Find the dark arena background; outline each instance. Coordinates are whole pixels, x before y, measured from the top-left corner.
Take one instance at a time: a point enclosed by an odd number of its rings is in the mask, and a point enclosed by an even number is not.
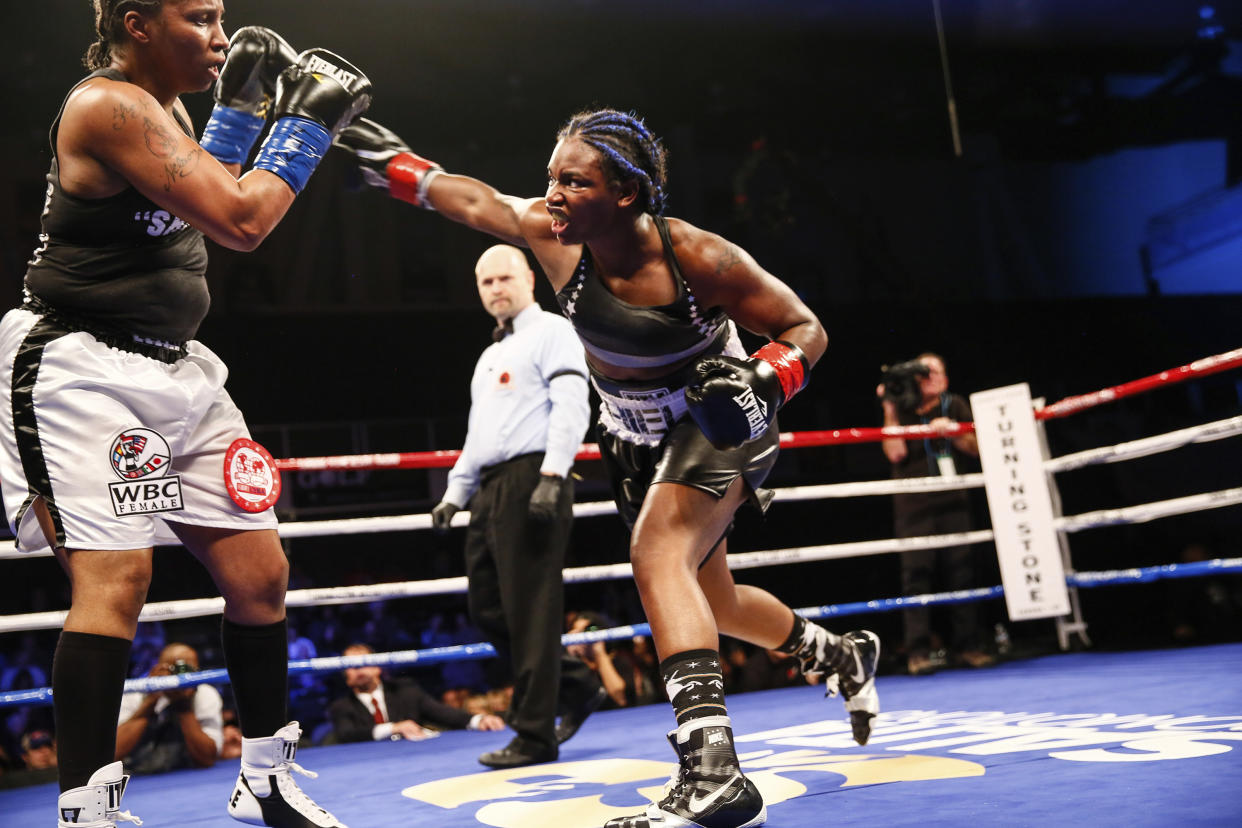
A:
[[[355,62],[375,84],[370,116],[398,132],[417,153],[517,196],[541,196],[556,130],[574,112],[600,105],[638,112],[669,147],[670,214],[724,235],[792,287],[821,318],[831,341],[807,388],[780,414],[783,433],[878,427],[880,369],[930,350],[943,355],[957,394],[1027,382],[1033,396],[1053,403],[1233,352],[1232,368],[1155,386],[1046,425],[1053,457],[1239,417],[1242,400],[1242,3],[1168,0],[748,0],[351,0],[229,0],[225,29],[266,24],[299,49],[322,46]],[[746,768],[763,770],[770,825],[883,824],[1242,824],[1242,710],[1241,439],[1232,437],[1057,475],[1063,514],[1117,510],[1203,492],[1226,492],[1227,505],[1069,534],[1074,571],[1103,572],[1225,561],[1220,571],[1199,577],[1142,579],[1080,591],[1085,634],[1059,635],[1053,620],[1011,622],[999,597],[981,603],[998,666],[909,677],[897,656],[902,614],[880,610],[825,623],[838,631],[865,625],[886,641],[879,688],[889,718],[866,749],[849,742],[840,705],[812,688],[768,687],[730,700]],[[258,439],[277,459],[458,449],[464,439],[471,370],[494,325],[479,304],[471,268],[492,239],[358,185],[346,156],[331,150],[285,219],[256,252],[241,255],[209,243],[212,308],[198,336],[230,365],[229,389]],[[293,709],[306,731],[302,764],[325,773],[306,790],[350,825],[593,825],[645,800],[635,792],[661,785],[671,758],[660,737],[672,721],[665,704],[599,713],[552,766],[486,775],[473,756],[500,745],[494,734],[450,733],[428,744],[323,745],[325,707],[345,689],[337,670],[295,675]],[[0,307],[19,304],[25,263],[37,244],[49,154],[47,131],[94,35],[86,0],[44,0],[6,5],[0,180]],[[294,590],[420,581],[463,576],[462,532],[403,531],[286,537]],[[19,704],[3,694],[46,687],[59,625],[0,621],[0,826],[49,825],[55,784],[21,766],[21,733],[54,727],[46,697]],[[362,638],[386,653],[473,642],[461,593],[291,607],[302,658],[332,656]],[[283,522],[425,514],[443,494],[447,469],[375,469],[287,470],[277,512]],[[751,552],[891,538],[891,496],[779,502],[765,518],[740,513],[729,551]],[[897,555],[870,554],[740,570],[737,580],[769,587],[795,608],[843,606],[902,595]],[[230,825],[223,804],[236,762],[133,781],[125,806],[153,825]],[[769,482],[777,488],[885,480],[891,471],[876,441],[785,450]],[[67,610],[69,585],[52,557],[0,558],[3,617]],[[565,605],[619,626],[645,622],[630,579],[568,582]],[[208,574],[180,548],[158,549],[149,603],[214,597]],[[569,568],[625,563],[627,538],[616,516],[590,516],[575,523]],[[218,613],[142,625],[144,642],[188,641],[208,668],[221,668]],[[579,462],[578,502],[610,498],[598,461]],[[447,685],[441,663],[392,668],[438,692]],[[978,588],[1001,583],[992,544],[981,542]],[[211,109],[210,93],[183,99],[200,130]],[[482,688],[504,685],[496,663],[477,662]],[[973,489],[976,528],[989,526],[983,490]],[[136,646],[132,677],[145,676],[151,652]],[[179,799],[202,811],[169,819],[166,804]],[[555,310],[550,288],[540,282],[536,299]]]

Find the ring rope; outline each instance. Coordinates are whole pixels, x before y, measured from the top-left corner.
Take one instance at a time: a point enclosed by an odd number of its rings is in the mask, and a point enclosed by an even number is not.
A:
[[[993,540],[991,529],[968,532],[906,538],[895,538],[729,554],[728,559],[731,571],[762,566],[808,562],[977,543]],[[1116,509],[1101,510],[1054,519],[1054,529],[1075,532],[1098,527],[1147,522],[1158,518],[1242,504],[1242,487],[1222,490]],[[450,578],[343,587],[291,590],[286,595],[286,607],[301,607],[362,602],[443,594],[461,594],[467,591],[465,576]],[[217,614],[223,611],[223,598],[215,597],[146,604],[139,616],[139,621],[168,620]],[[61,627],[68,611],[48,611],[0,617],[0,633]],[[629,563],[621,563],[566,569],[562,572],[566,584],[626,578],[633,574]]]
[[[1036,411],[1037,419],[1058,418],[1165,385],[1177,383],[1242,366],[1242,347],[1120,385],[1065,399]],[[452,467],[460,453],[459,449],[422,452],[388,453],[277,459],[276,466],[283,471],[362,470],[366,469],[443,468]],[[892,437],[915,438],[959,435],[973,431],[973,423],[958,423],[942,431],[927,425],[895,426],[781,433],[780,441],[781,448],[793,448],[875,442]],[[583,444],[575,460],[598,460],[600,456],[597,444]]]
[[[316,658],[289,662],[289,674],[336,672],[350,667],[430,665],[451,661],[471,660],[495,656],[495,649],[487,642],[427,649]],[[1139,568],[1081,573],[1067,576],[1066,582],[1081,589],[1121,584],[1153,582],[1166,579],[1242,573],[1242,557]],[[910,607],[965,603],[1003,596],[1003,587],[997,585],[966,590],[802,608],[795,611],[809,619],[894,611]],[[125,692],[149,692],[180,688],[205,683],[228,684],[227,670],[216,668],[186,674],[129,679],[125,683]],[[588,632],[563,634],[562,645],[614,640],[650,635],[650,626],[644,623]],[[51,688],[45,687],[0,693],[0,707],[28,704],[47,704],[51,702]]]
[[[1087,450],[1044,461],[1045,471],[1052,473],[1146,456],[1196,443],[1208,442],[1242,434],[1242,415],[1116,445]],[[777,501],[796,501],[827,498],[944,491],[983,487],[983,477],[980,472],[956,476],[895,479],[782,488],[775,491]],[[311,537],[430,529],[432,524],[428,512],[408,515],[293,522],[280,524],[278,530],[281,537],[293,539]],[[574,504],[574,517],[587,517],[615,513],[615,504],[609,500]],[[0,541],[0,560],[14,558],[51,557],[51,549],[27,552],[18,552],[12,540]],[[464,510],[454,520],[454,525],[465,526],[469,512]]]

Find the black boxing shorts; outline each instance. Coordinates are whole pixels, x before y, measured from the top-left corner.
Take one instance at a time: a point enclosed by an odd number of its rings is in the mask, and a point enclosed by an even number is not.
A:
[[[661,482],[681,483],[722,498],[737,477],[742,476],[749,487],[749,502],[764,513],[775,494],[770,490],[761,488],[779,454],[779,432],[775,421],[763,436],[736,449],[720,450],[711,445],[694,422],[688,416],[677,422],[657,445],[649,446],[628,441],[601,426],[597,427],[597,439],[603,462],[609,476],[619,514],[632,531],[649,486]]]

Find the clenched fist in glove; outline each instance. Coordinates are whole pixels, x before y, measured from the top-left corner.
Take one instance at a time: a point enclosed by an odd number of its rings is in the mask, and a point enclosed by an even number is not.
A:
[[[775,340],[745,359],[722,355],[702,356],[692,364],[685,395],[689,413],[709,441],[718,449],[736,448],[763,435],[774,420],[776,411],[805,385],[808,369],[806,358],[797,346]]]
[[[255,160],[254,167],[275,173],[285,180],[295,192],[300,192],[336,135],[368,107],[371,99],[371,82],[361,71],[342,58],[326,50],[312,49],[300,53],[297,63],[284,69],[277,80],[274,114],[277,119]]]
[[[434,177],[442,171],[440,165],[415,154],[396,133],[370,119],[360,118],[341,132],[334,143],[352,155],[365,182],[370,186],[387,190],[391,196],[426,209],[434,209],[427,199],[427,189]]]
[[[276,92],[277,78],[285,68],[297,62],[299,54],[279,35],[266,27],[251,26],[238,29],[230,40],[227,57],[214,88],[215,106],[203,134],[201,145],[224,164],[244,164],[264,125]]]

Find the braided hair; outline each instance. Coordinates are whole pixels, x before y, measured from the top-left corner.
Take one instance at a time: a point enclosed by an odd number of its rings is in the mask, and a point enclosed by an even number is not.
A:
[[[123,20],[125,12],[134,10],[147,15],[153,15],[159,12],[166,0],[93,0],[95,15],[95,27],[97,40],[90,45],[83,58],[83,63],[87,69],[94,70],[108,66],[111,62],[114,48],[124,43],[126,38]]]
[[[557,141],[576,137],[600,153],[602,170],[618,181],[636,181],[639,187],[640,202],[647,213],[662,215],[667,199],[666,151],[660,141],[637,115],[608,109],[581,112],[572,116],[557,134]]]

